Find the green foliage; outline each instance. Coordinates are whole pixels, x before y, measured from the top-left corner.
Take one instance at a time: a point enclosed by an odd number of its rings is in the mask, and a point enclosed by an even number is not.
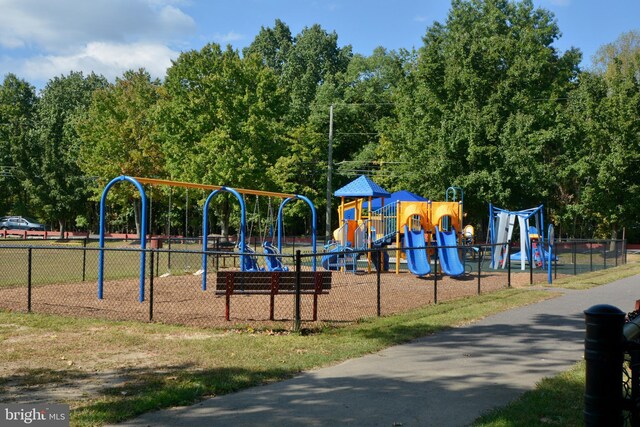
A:
[[[486,216],[486,202],[492,202],[505,207],[516,208],[550,201],[552,178],[548,164],[558,143],[552,130],[560,105],[557,100],[565,97],[576,74],[579,55],[571,50],[560,57],[552,45],[559,35],[559,30],[550,13],[541,9],[535,9],[529,0],[515,3],[499,0],[454,1],[445,26],[437,23],[428,29],[411,74],[401,87],[396,100],[397,121],[385,123],[381,152],[385,161],[400,161],[406,165],[396,184],[438,200],[449,185],[457,185],[465,188],[465,207],[477,216]]]
[[[26,213],[64,224],[87,210],[86,198],[96,199],[104,184],[117,175],[124,174],[305,194],[323,210],[327,178],[329,110],[333,104],[333,189],[365,172],[390,191],[405,189],[441,201],[448,186],[464,187],[467,223],[485,223],[488,202],[515,210],[544,203],[560,234],[607,237],[625,227],[638,228],[640,185],[636,172],[640,162],[640,34],[629,31],[597,51],[591,71],[579,72],[580,53],[576,48],[560,53],[554,45],[561,32],[551,12],[534,6],[532,0],[454,0],[446,21],[428,26],[420,49],[391,51],[379,46],[370,56],[354,55],[350,46],[338,46],[338,35],[314,24],[294,36],[282,20],[262,29],[242,54],[211,42],[198,51],[183,52],[168,69],[165,82],[152,80],[146,70],[130,71],[112,85],[94,75],[86,77],[74,72],[51,80],[38,98],[29,83],[7,74],[0,88],[0,185],[7,196],[0,199],[0,213]],[[170,220],[173,227],[193,228],[200,225],[188,212],[199,211],[206,193],[190,192],[189,210],[176,190],[172,214],[166,213],[170,191],[148,190],[156,205],[152,228],[159,231]],[[237,204],[224,196],[214,201],[214,219],[225,232],[238,220]],[[128,203],[137,196],[129,189],[114,194],[122,203],[113,212],[116,227],[127,228],[130,216],[138,214]],[[308,208],[294,204],[286,212],[289,228],[301,232],[308,228]]]
[[[105,183],[118,175],[145,176],[164,176],[164,156],[154,136],[155,128],[153,114],[155,107],[163,92],[159,81],[151,79],[149,73],[142,69],[137,71],[128,71],[112,85],[107,86],[94,92],[92,102],[88,110],[77,122],[77,130],[82,138],[82,144],[80,148],[80,163],[86,175],[98,177],[99,185],[94,189],[98,195]]]
[[[44,214],[46,218],[57,219],[60,225],[60,233],[64,232],[66,223],[86,208],[88,178],[84,176],[77,162],[81,145],[81,141],[74,126],[76,118],[85,112],[89,105],[94,91],[107,85],[105,78],[92,74],[85,78],[80,72],[73,72],[66,76],[56,77],[49,82],[41,94],[37,109],[37,123],[34,130],[32,153],[37,155],[37,160],[34,165],[35,175],[29,179],[33,191],[31,195]]]
[[[15,214],[35,214],[30,211],[29,185],[30,181],[36,174],[35,170],[38,160],[37,153],[31,153],[32,137],[31,133],[36,119],[36,111],[37,99],[34,87],[25,81],[12,74],[7,74],[0,86],[0,165],[2,169],[0,176],[0,187],[3,195],[0,199],[0,214],[11,212]]]
[[[85,216],[81,215],[78,215],[75,220],[75,225],[78,229],[82,230],[86,230],[89,226],[90,225],[88,220]]]
[[[285,151],[282,118],[286,112],[284,92],[278,87],[277,78],[273,70],[264,66],[256,54],[241,59],[238,53],[229,48],[224,51],[217,45],[209,44],[199,51],[193,51],[182,53],[169,70],[166,81],[167,99],[160,104],[157,119],[160,127],[164,153],[167,159],[167,171],[171,177],[187,181],[267,190],[271,190],[275,187],[265,172]],[[227,230],[229,219],[229,208],[226,202],[219,214],[222,218],[223,232]]]

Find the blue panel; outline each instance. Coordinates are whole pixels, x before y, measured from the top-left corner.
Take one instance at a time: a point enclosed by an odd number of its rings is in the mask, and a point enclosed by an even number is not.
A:
[[[344,215],[344,219],[347,220],[355,220],[355,208],[350,208],[352,209],[345,210]]]

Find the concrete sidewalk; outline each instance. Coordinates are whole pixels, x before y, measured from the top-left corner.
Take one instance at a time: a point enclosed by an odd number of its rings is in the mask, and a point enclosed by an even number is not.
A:
[[[120,425],[133,426],[327,426],[344,425],[367,426],[465,426],[493,407],[502,407],[533,386],[541,379],[566,369],[582,358],[584,333],[583,310],[593,305],[604,303],[615,305],[625,312],[633,310],[636,299],[640,299],[640,275],[588,290],[566,292],[561,297],[501,313],[464,327],[457,328],[330,367],[304,373],[293,379],[207,400],[193,406],[150,413]]]

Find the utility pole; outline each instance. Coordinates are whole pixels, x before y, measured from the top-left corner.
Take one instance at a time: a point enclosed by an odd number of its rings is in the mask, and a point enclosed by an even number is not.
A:
[[[329,132],[328,153],[327,186],[326,203],[327,207],[326,214],[326,220],[325,243],[331,239],[331,217],[332,205],[331,201],[332,193],[332,176],[333,164],[332,156],[333,134],[333,109],[334,105],[331,103],[329,113]]]

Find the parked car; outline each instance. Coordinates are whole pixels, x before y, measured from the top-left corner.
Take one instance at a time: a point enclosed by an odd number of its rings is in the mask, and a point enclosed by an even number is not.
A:
[[[0,217],[0,229],[13,229],[32,230],[45,231],[45,225],[38,223],[30,218],[18,216],[11,216],[7,217]]]

